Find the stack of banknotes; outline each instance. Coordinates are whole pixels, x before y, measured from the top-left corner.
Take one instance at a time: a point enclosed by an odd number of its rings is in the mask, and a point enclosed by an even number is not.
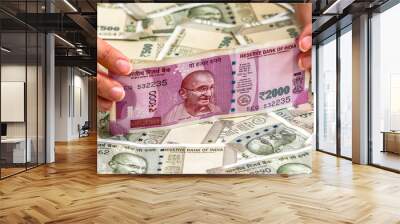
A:
[[[309,95],[309,76],[297,66],[298,49],[296,43],[299,27],[294,16],[295,9],[292,4],[252,3],[117,3],[98,3],[98,36],[126,55],[135,66],[135,70],[128,76],[108,74],[123,85],[126,94],[123,100],[115,104],[110,112],[103,112],[98,114],[98,173],[103,174],[281,174],[286,175],[311,173],[311,139],[314,124],[312,99]]]

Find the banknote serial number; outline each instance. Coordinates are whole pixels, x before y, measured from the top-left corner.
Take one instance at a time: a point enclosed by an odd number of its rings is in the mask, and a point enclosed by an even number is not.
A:
[[[277,97],[281,97],[282,96],[290,93],[290,86],[283,86],[285,87],[281,87],[268,90],[260,92],[259,95],[260,99],[265,100],[272,99]]]
[[[264,109],[272,107],[281,105],[286,104],[291,102],[291,96],[285,96],[287,97],[283,97],[278,99],[272,100],[272,101],[265,104],[264,105]]]
[[[99,149],[98,152],[98,154],[102,155],[106,155],[110,153],[110,150],[108,149]]]
[[[283,97],[276,99],[273,100],[260,106],[259,105],[255,105],[250,107],[247,107],[247,111],[255,111],[260,110],[260,108],[266,109],[268,108],[277,106],[286,104],[291,102],[291,96],[283,96]]]
[[[162,86],[166,86],[168,84],[166,79],[162,80],[160,80],[146,83],[140,84],[137,85],[137,89],[144,89],[149,88]]]
[[[101,31],[118,31],[121,29],[117,26],[97,26],[100,32]]]

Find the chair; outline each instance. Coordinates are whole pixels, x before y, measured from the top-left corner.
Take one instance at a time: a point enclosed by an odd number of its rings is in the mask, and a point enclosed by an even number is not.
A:
[[[89,126],[89,121],[85,121],[85,122],[82,126],[81,128],[79,124],[78,125],[79,138],[83,137],[87,137],[89,134],[90,124]]]

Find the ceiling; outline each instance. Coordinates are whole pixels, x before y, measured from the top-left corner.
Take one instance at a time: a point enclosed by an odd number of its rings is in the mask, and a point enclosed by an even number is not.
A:
[[[36,43],[44,40],[43,32],[51,32],[56,34],[62,38],[55,37],[55,43],[56,65],[60,65],[77,66],[89,71],[95,75],[96,67],[96,3],[102,1],[84,0],[1,0],[0,3],[0,21],[2,45],[12,51],[6,54],[2,51],[2,60],[17,61],[25,62],[26,58],[30,60],[37,57],[37,51],[39,51],[44,47],[44,43]]]
[[[390,0],[312,0],[313,6],[313,15],[312,19],[313,23],[313,43],[316,44],[332,35],[337,31],[347,26],[352,23],[353,18],[358,16],[369,11],[375,10]]]

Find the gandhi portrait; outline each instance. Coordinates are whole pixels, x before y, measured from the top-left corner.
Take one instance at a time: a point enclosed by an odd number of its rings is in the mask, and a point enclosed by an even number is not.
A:
[[[108,164],[112,169],[113,173],[118,174],[141,174],[146,173],[147,167],[147,162],[144,158],[134,154],[125,152],[126,153],[121,153],[115,154],[109,162]]]
[[[256,138],[248,142],[247,147],[249,151],[255,154],[260,155],[267,155],[279,152],[281,147],[290,144],[296,140],[296,134],[292,131],[288,129],[277,130],[276,132],[266,134]]]
[[[206,20],[210,21],[221,22],[223,17],[223,12],[222,14],[221,10],[216,7],[210,5],[208,6],[200,6],[189,9],[188,13],[188,17],[191,19],[199,19]]]
[[[190,73],[182,80],[180,88],[178,92],[183,102],[174,106],[166,115],[164,119],[164,123],[168,123],[183,120],[190,119],[194,117],[205,115],[212,113],[217,113],[221,111],[219,107],[215,105],[214,100],[214,84],[215,84],[213,75],[210,71],[204,70],[199,70]]]
[[[312,169],[308,165],[299,163],[286,163],[288,164],[281,165],[277,170],[277,174],[286,175],[307,174],[308,174],[312,173]]]

